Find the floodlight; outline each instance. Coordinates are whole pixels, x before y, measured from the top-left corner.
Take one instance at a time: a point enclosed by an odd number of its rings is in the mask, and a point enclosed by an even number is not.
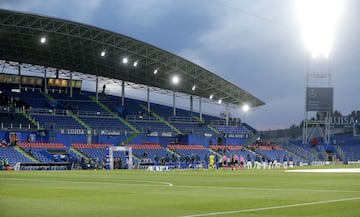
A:
[[[242,106],[242,110],[245,112],[249,111],[250,110],[250,106],[247,104],[245,104]]]
[[[123,63],[126,64],[128,63],[128,58],[124,57],[122,60]]]
[[[178,82],[180,81],[178,76],[176,75],[175,74],[172,78],[172,83],[176,85],[176,84],[180,83]]]
[[[40,43],[44,44],[46,41],[46,37],[41,37],[40,39]]]
[[[195,91],[196,87],[195,84],[192,88],[192,91]]]
[[[157,74],[158,70],[156,68],[153,73],[156,74]]]
[[[104,57],[106,53],[105,51],[102,51],[100,55],[102,56],[100,57]]]
[[[134,68],[135,67],[138,65],[138,61],[135,61],[133,64]]]
[[[300,21],[301,22],[302,32],[306,47],[312,55],[313,57],[322,56],[327,57],[331,51],[334,38],[335,27],[342,9],[342,1],[338,0],[297,0],[297,8]]]
[[[209,99],[213,99],[213,95],[212,93],[209,97]]]
[[[218,104],[221,104],[222,103],[222,99],[219,99],[218,102]]]

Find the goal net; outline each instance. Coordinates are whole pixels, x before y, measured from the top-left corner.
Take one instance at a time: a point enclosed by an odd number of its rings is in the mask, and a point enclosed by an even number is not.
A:
[[[133,162],[132,147],[122,146],[109,146],[108,149],[108,160],[109,166],[107,167],[111,170],[115,169],[114,166],[115,159],[114,158],[114,154],[117,152],[121,152],[125,154],[125,161],[123,164],[127,165],[127,169],[132,169],[133,167]],[[119,156],[120,158],[122,157],[120,156]]]

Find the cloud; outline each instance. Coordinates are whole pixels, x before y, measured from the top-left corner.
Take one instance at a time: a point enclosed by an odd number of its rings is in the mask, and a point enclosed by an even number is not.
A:
[[[209,1],[212,3],[206,9],[210,15],[212,24],[194,39],[197,43],[193,47],[184,49],[179,53],[184,57],[206,68],[232,82],[259,98],[265,101],[266,105],[244,115],[240,109],[233,109],[232,114],[241,118],[245,117],[251,124],[262,129],[273,128],[287,128],[293,123],[298,124],[303,117],[304,106],[305,64],[304,54],[293,26],[297,21],[291,13],[291,4],[282,4],[280,8],[275,2],[274,8],[269,8],[272,4],[260,4],[238,1],[227,1],[223,3],[219,1]],[[285,21],[283,16],[289,16]],[[283,10],[287,12],[278,12]]]
[[[0,8],[35,13],[42,15],[45,15],[53,17],[57,17],[75,21],[80,22],[89,23],[93,20],[97,13],[96,12],[102,4],[103,0],[79,0],[75,1],[65,0],[46,0],[48,1],[36,0],[31,1],[23,0],[6,0],[0,3]]]
[[[139,25],[152,26],[159,22],[163,17],[168,15],[171,11],[171,1],[161,1],[157,0],[137,1],[126,0],[119,2],[119,8],[122,12],[122,18],[132,23],[135,23]]]
[[[170,17],[175,14],[184,9],[189,2],[190,1],[179,1],[157,0],[136,1],[130,0],[122,0],[124,1],[119,1],[115,3],[118,10],[121,14],[121,18],[124,19],[123,21],[138,25],[139,26],[143,26],[147,27],[160,25],[159,23],[163,22]]]

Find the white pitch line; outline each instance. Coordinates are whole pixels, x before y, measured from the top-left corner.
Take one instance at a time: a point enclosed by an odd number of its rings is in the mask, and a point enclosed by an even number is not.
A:
[[[289,208],[293,207],[306,206],[322,204],[331,203],[341,202],[355,200],[359,200],[360,198],[360,197],[354,197],[352,198],[347,198],[331,200],[323,201],[312,202],[295,204],[284,205],[278,206],[267,207],[248,209],[242,210],[238,210],[219,212],[207,213],[190,215],[182,216],[178,216],[181,217],[200,217],[205,216],[224,215],[238,213],[244,213],[260,211],[278,209]]]
[[[326,189],[328,190],[320,189],[309,189],[289,188],[268,188],[264,187],[260,188],[256,187],[243,187],[237,186],[239,187],[229,186],[218,186],[220,185],[214,186],[200,186],[180,185],[175,185],[179,188],[192,188],[197,189],[202,188],[218,190],[219,188],[224,189],[235,190],[239,190],[258,191],[266,191],[285,192],[290,192],[288,191],[295,192],[315,192],[334,193],[360,193],[360,191],[358,190],[338,190]]]
[[[360,168],[331,168],[327,169],[307,169],[289,170],[285,170],[285,172],[294,172],[311,173],[360,173]]]
[[[53,180],[49,179],[49,180],[38,179],[16,178],[4,178],[0,177],[0,180],[4,180],[21,181],[31,181],[50,182],[64,182],[71,183],[90,184],[123,184],[121,185],[129,184],[134,185],[135,183],[142,184],[150,183],[152,184],[151,186],[157,185],[156,186],[162,185],[166,185],[170,187],[174,186],[173,185],[172,183],[156,181],[138,180],[115,180],[120,182],[104,182],[86,181],[82,181],[64,180]],[[122,183],[122,181],[131,182],[136,182],[134,183]]]

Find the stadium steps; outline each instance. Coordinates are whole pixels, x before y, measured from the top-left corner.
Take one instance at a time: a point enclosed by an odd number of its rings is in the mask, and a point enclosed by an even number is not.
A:
[[[173,150],[168,147],[167,146],[165,150],[170,153],[171,153],[171,155],[175,154],[176,157],[180,157],[180,154],[177,153]]]
[[[246,139],[246,142],[242,145],[246,147],[254,143],[255,143],[255,142],[257,138],[257,136],[253,134],[249,134],[252,135],[247,141]]]
[[[288,148],[287,146],[283,145],[281,145],[282,149],[289,153],[290,154],[299,158],[304,161],[305,161],[309,160],[305,158],[306,157],[301,156],[294,152],[289,149]]]
[[[173,130],[178,134],[182,135],[183,133],[178,129],[163,118],[151,110],[152,109],[148,110],[148,108],[144,105],[140,105],[140,107],[141,107],[145,110],[150,113],[157,118],[157,119],[165,124]]]
[[[117,118],[120,121],[130,128],[134,133],[125,140],[124,143],[127,144],[131,142],[134,139],[140,134],[140,131],[124,119],[116,114],[112,110],[102,103],[98,101],[96,101],[96,97],[92,96],[90,96],[90,100],[91,99],[101,107],[111,114],[112,116]]]
[[[89,126],[76,115],[71,111],[69,109],[68,114],[69,115],[73,118],[85,128],[88,130],[91,130],[91,127]]]
[[[205,124],[206,124],[207,127],[217,134],[220,134],[220,131],[219,131],[212,126],[208,124],[207,124],[203,121],[204,120],[200,121],[200,118],[194,115],[191,116],[193,117],[199,121],[200,123]]]
[[[79,118],[72,112],[69,109],[68,111],[68,115],[70,115],[72,117],[85,128],[88,130],[92,129],[84,122]],[[53,102],[56,102],[57,104],[57,100],[48,94],[42,93],[44,97],[45,97],[49,100]]]
[[[125,139],[127,140],[124,140],[124,143],[127,144],[129,143],[139,135],[141,133],[134,132],[136,133],[134,133],[130,136]]]
[[[24,111],[21,112],[23,116],[29,120],[30,122],[36,126],[37,130],[42,130],[39,124],[40,123],[36,121],[32,118],[31,117],[29,114]]]
[[[85,128],[88,130],[91,130],[91,128],[84,122],[79,118],[72,112],[69,110],[67,114],[69,115],[73,118]],[[51,96],[47,94],[44,94],[43,92],[43,96],[47,98],[49,100],[53,102],[57,102],[57,100]]]
[[[116,114],[112,110],[102,103],[98,101],[95,100],[97,99],[93,96],[90,96],[91,99],[101,107],[111,114],[112,116],[117,118],[120,121],[130,128],[132,130],[136,133],[134,134],[138,134],[141,132],[137,129],[124,119]]]
[[[53,102],[56,102],[57,104],[57,100],[48,94],[47,94],[44,92],[40,93],[47,99]]]
[[[40,162],[40,161],[31,155],[26,152],[21,148],[17,146],[15,146],[14,149],[21,154],[27,158],[33,161],[34,162]]]
[[[86,155],[84,154],[80,151],[72,146],[70,146],[69,150],[76,154],[77,155],[83,157],[83,158],[89,160],[87,159],[91,159]]]
[[[208,148],[207,150],[212,153],[218,156],[220,156],[222,155],[211,148]]]

